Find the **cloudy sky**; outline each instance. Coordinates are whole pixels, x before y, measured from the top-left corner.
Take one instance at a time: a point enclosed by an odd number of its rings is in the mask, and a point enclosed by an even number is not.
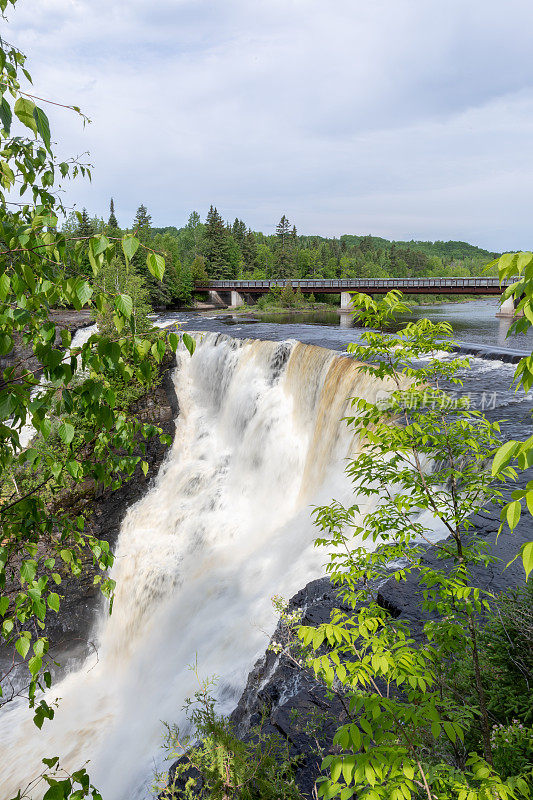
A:
[[[119,224],[129,225],[140,202],[148,206],[155,224],[181,226],[193,208],[204,217],[212,202],[227,220],[239,216],[255,229],[270,233],[284,212],[303,234],[369,233],[399,239],[462,239],[496,250],[532,248],[533,150],[533,2],[526,0],[260,0],[20,0],[2,30],[4,37],[27,52],[37,95],[81,106],[93,122],[84,129],[73,113],[48,107],[61,156],[89,151],[95,168],[92,184],[81,181],[68,187],[67,203],[107,217],[110,195],[114,196]]]

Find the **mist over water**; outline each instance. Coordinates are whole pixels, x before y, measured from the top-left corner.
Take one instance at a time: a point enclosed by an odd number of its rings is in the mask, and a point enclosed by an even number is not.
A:
[[[26,778],[39,774],[41,758],[59,755],[65,768],[77,768],[90,758],[89,775],[106,800],[129,800],[146,797],[162,733],[162,720],[184,724],[182,703],[198,686],[189,666],[197,659],[201,677],[218,675],[219,710],[229,712],[234,706],[256,658],[262,654],[277,621],[270,602],[274,593],[289,597],[310,580],[322,575],[326,552],[312,547],[316,533],[310,517],[311,505],[336,499],[347,502],[353,495],[344,471],[344,459],[358,448],[342,419],[351,395],[373,400],[383,386],[357,370],[356,362],[324,349],[295,342],[236,340],[212,332],[200,337],[193,358],[180,350],[174,379],[180,407],[174,444],[151,490],[127,513],[121,529],[113,572],[117,587],[112,617],[103,611],[97,623],[98,661],[91,657],[52,688],[47,699],[61,698],[55,718],[38,731],[22,701],[3,711],[0,723],[0,800],[12,796]]]

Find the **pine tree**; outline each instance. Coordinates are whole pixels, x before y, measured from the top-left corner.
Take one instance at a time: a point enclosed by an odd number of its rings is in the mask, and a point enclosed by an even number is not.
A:
[[[276,234],[278,242],[278,247],[282,250],[287,247],[289,239],[290,228],[290,224],[288,219],[284,214],[281,219],[276,228]]]
[[[151,224],[152,220],[146,207],[141,204],[137,210],[133,225],[133,229],[136,233],[136,237],[143,241],[143,238],[149,238],[151,234]]]
[[[235,240],[239,246],[242,252],[243,246],[247,232],[246,226],[243,221],[236,218],[233,224],[232,231],[233,236]]]
[[[257,265],[257,256],[258,254],[256,238],[250,228],[248,230],[242,244],[241,250],[244,263],[246,268],[253,271]]]
[[[216,208],[211,205],[206,219],[204,239],[205,247],[205,254],[209,276],[214,279],[221,279],[233,277],[231,273],[231,267],[229,263],[229,239],[228,232],[221,217]]]
[[[294,255],[292,252],[290,236],[290,222],[284,214],[276,227],[277,247],[275,266],[277,277],[288,278],[294,267]]]
[[[87,238],[93,236],[96,231],[96,227],[93,222],[90,218],[86,209],[87,208],[83,208],[81,214],[81,218],[75,231],[75,237],[81,239]]]
[[[108,222],[108,226],[111,228],[118,229],[118,223],[117,219],[115,215],[114,205],[114,201],[111,197],[110,204],[110,214]]]

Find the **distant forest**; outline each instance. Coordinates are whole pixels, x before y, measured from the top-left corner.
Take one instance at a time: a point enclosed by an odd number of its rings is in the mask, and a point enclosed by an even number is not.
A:
[[[134,231],[144,244],[165,256],[166,270],[163,282],[156,281],[147,271],[141,251],[134,257],[133,264],[146,287],[149,301],[155,306],[191,303],[195,281],[210,279],[242,278],[247,279],[403,277],[420,276],[474,276],[482,274],[486,264],[499,255],[461,241],[390,241],[376,236],[346,234],[336,238],[301,235],[285,215],[281,217],[274,234],[268,235],[253,230],[237,217],[232,223],[223,220],[216,207],[211,206],[204,222],[194,210],[184,227],[155,227],[146,207],[141,204],[129,228],[120,228],[112,201],[108,219],[90,216],[85,208],[80,215],[71,214],[63,229],[77,237],[87,237],[97,232],[103,232],[110,236],[118,236],[127,231]],[[87,274],[92,274],[88,256],[86,262]]]

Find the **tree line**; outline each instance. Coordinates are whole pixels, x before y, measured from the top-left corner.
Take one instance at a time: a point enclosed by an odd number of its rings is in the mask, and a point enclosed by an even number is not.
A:
[[[133,288],[128,284],[130,292],[142,294],[142,301],[155,306],[191,304],[196,282],[211,279],[267,279],[419,277],[444,276],[468,277],[483,274],[486,264],[498,255],[464,242],[451,241],[447,242],[393,241],[371,236],[343,235],[339,238],[299,235],[296,226],[283,214],[272,235],[254,231],[241,219],[225,222],[216,207],[211,205],[204,222],[197,211],[192,211],[185,226],[155,227],[146,206],[140,205],[130,228],[121,229],[118,223],[112,198],[108,220],[90,216],[85,208],[80,214],[71,213],[63,230],[77,242],[73,247],[88,249],[88,239],[96,233],[117,236],[129,231],[134,233],[141,242],[165,257],[166,270],[163,282],[156,281],[148,272],[141,256],[132,259],[133,271],[128,279],[135,284]],[[112,283],[124,267],[117,261],[107,279]],[[93,274],[88,256],[82,262],[87,276]]]

